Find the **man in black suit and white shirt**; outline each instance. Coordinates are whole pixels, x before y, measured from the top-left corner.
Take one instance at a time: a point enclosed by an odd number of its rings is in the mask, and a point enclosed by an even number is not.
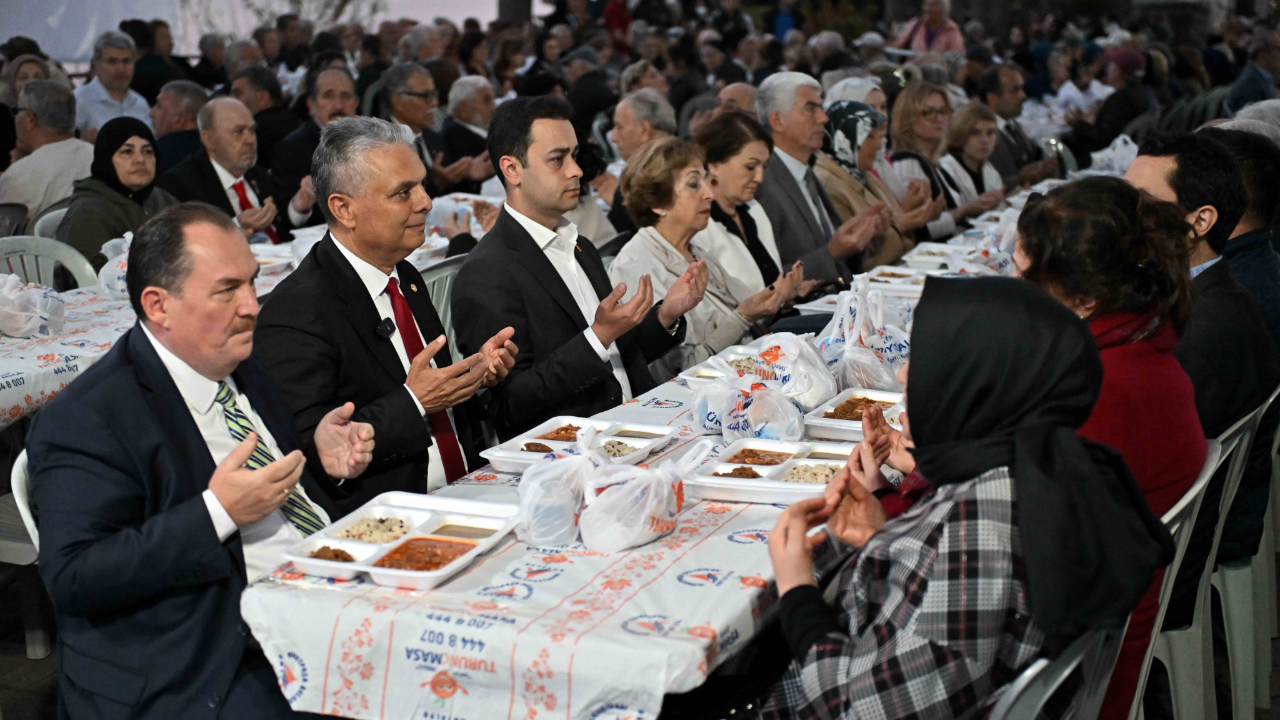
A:
[[[466,76],[456,81],[450,89],[448,101],[448,117],[445,121],[442,130],[445,151],[443,162],[446,167],[469,157],[473,162],[465,176],[444,190],[448,192],[461,192],[478,194],[483,181],[493,176],[492,164],[487,153],[487,135],[495,109],[495,95],[492,85],[487,78],[476,76]]]
[[[258,165],[269,172],[273,160],[275,147],[302,124],[303,120],[285,106],[281,84],[273,71],[261,65],[251,65],[238,71],[230,82],[230,95],[245,104],[254,116],[258,146]]]
[[[157,184],[181,201],[199,201],[211,204],[233,217],[245,236],[251,240],[260,234],[273,243],[289,241],[291,228],[312,224],[314,197],[308,181],[290,197],[268,173],[256,166],[258,154],[254,118],[241,102],[233,98],[222,97],[210,100],[197,115],[201,141],[204,147],[158,178]],[[278,212],[279,204],[288,208],[286,213]]]
[[[363,488],[341,506],[351,509],[380,493],[393,490],[428,492],[484,465],[477,453],[483,446],[483,407],[472,398],[478,389],[498,384],[516,360],[511,328],[500,328],[476,346],[476,354],[453,363],[445,346],[444,329],[420,273],[404,259],[423,244],[430,200],[421,184],[426,171],[413,148],[409,130],[383,120],[361,117],[336,120],[326,127],[314,158],[313,177],[330,230],[297,269],[276,288],[262,310],[254,348],[282,389],[306,443],[328,404],[352,400],[360,409],[354,419],[373,425],[380,441],[372,463],[361,478]]]
[[[562,216],[577,205],[582,172],[574,160],[578,144],[570,119],[572,108],[567,102],[551,97],[523,97],[507,101],[495,112],[488,139],[488,152],[507,190],[507,199],[499,218],[460,269],[451,300],[460,351],[477,352],[496,332],[511,327],[521,351],[508,377],[491,390],[488,406],[500,437],[507,438],[555,415],[589,416],[640,395],[656,385],[647,365],[684,340],[684,314],[701,301],[708,280],[705,263],[695,262],[656,306],[648,276],[643,277],[635,296],[623,306],[617,302],[627,293],[625,283],[612,288],[595,246]]]
[[[140,319],[105,356],[36,415],[26,442],[34,501],[39,510],[40,570],[58,616],[59,718],[226,719],[296,717],[281,695],[273,667],[252,638],[239,612],[243,588],[282,564],[282,551],[338,517],[327,496],[353,489],[332,479],[359,476],[373,456],[373,428],[351,421],[352,404],[327,411],[310,448],[303,449],[284,402],[261,363],[250,357],[257,306],[253,282],[260,269],[239,231],[222,212],[204,203],[185,203],[159,212],[134,236],[127,279],[131,303]]]
[[[444,194],[446,189],[474,174],[478,177],[488,177],[492,171],[487,156],[460,157],[447,166],[444,161],[445,139],[429,127],[439,100],[433,76],[418,63],[399,63],[386,71],[380,80],[382,87],[382,106],[387,109],[391,120],[404,126],[414,135],[413,144],[428,173],[424,184],[429,196],[437,197]]]
[[[1058,157],[1046,158],[1041,148],[1027,136],[1018,121],[1026,97],[1021,72],[1008,65],[997,65],[984,72],[978,79],[980,100],[996,113],[999,133],[998,141],[990,160],[1002,177],[1006,193],[1015,192],[1019,187],[1033,185],[1047,178],[1055,177],[1059,169]]]
[[[272,174],[290,197],[302,186],[304,179],[310,176],[312,156],[319,143],[322,128],[335,119],[357,115],[359,99],[355,92],[355,83],[349,71],[342,67],[332,67],[321,71],[316,77],[306,104],[312,117],[277,144],[272,161]]]

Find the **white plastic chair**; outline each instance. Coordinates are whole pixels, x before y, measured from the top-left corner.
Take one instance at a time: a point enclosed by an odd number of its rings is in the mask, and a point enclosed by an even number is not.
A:
[[[1163,515],[1162,521],[1173,537],[1175,546],[1175,557],[1165,571],[1159,598],[1159,607],[1150,641],[1146,650],[1136,686],[1137,690],[1129,714],[1130,720],[1140,717],[1144,691],[1152,662],[1159,629],[1163,624],[1179,569],[1189,544],[1192,529],[1199,514],[1206,489],[1222,460],[1222,446],[1217,440],[1209,440],[1206,444],[1206,457],[1198,478],[1179,501]]]
[[[456,338],[452,321],[451,302],[451,292],[458,272],[467,255],[459,255],[445,260],[427,269],[422,275],[428,294],[444,328],[450,354],[454,361],[461,359],[457,349]]]
[[[80,287],[89,287],[97,284],[97,276],[89,262],[74,247],[53,239],[33,236],[14,236],[0,239],[0,273],[15,273],[25,282],[33,282],[54,287],[54,268],[59,262],[72,274]]]
[[[1155,655],[1167,667],[1171,686],[1175,720],[1212,720],[1217,717],[1213,654],[1209,619],[1210,615],[1209,586],[1221,534],[1247,460],[1250,442],[1256,429],[1262,408],[1258,408],[1241,419],[1218,438],[1222,448],[1220,463],[1230,461],[1220,502],[1218,518],[1204,569],[1198,582],[1193,620],[1188,627],[1160,632],[1156,640]],[[1249,691],[1249,712],[1253,703],[1252,670],[1250,666]]]
[[[1264,596],[1266,573],[1259,558],[1263,553],[1264,546],[1249,564],[1237,567],[1221,566],[1212,574],[1212,583],[1218,590],[1221,597],[1232,681],[1232,707],[1235,718],[1253,718],[1255,704],[1264,703],[1269,707],[1270,693],[1270,642],[1263,642],[1255,618],[1266,621],[1265,628],[1269,632],[1271,621],[1266,614],[1271,606]],[[1272,403],[1280,392],[1278,387],[1256,412],[1255,428]],[[1223,507],[1224,516],[1231,506],[1227,503]],[[1274,438],[1272,448],[1274,456]]]
[[[56,231],[61,221],[66,214],[68,209],[65,207],[49,211],[41,215],[33,224],[31,231],[35,236],[52,239],[56,237]]]
[[[27,654],[29,659],[41,659],[50,655],[51,649],[48,630],[43,623],[43,589],[35,565],[37,561],[38,539],[33,516],[30,507],[30,480],[25,449],[15,460],[11,477],[13,493],[0,497],[0,562],[21,566],[19,579]]]
[[[1094,629],[1079,637],[1055,659],[1040,658],[1027,667],[1008,687],[988,716],[988,720],[1018,720],[1038,717],[1045,705],[1078,666],[1085,679],[1076,692],[1076,700],[1062,720],[1095,720],[1099,707],[1089,700],[1095,697],[1100,700],[1105,691],[1124,633],[1122,628],[1109,630]]]

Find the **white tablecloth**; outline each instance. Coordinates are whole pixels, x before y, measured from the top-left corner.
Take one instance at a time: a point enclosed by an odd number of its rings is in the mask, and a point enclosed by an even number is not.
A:
[[[0,430],[41,407],[107,352],[119,337],[135,324],[136,316],[127,300],[113,300],[100,297],[94,288],[64,292],[66,302],[65,323],[62,332],[52,337],[23,339],[0,336]],[[275,245],[250,245],[261,262],[276,261],[275,267],[265,265],[256,283],[256,289],[260,297],[270,292],[293,271],[289,244]],[[409,260],[421,271],[443,261],[445,245],[437,242],[410,256]]]
[[[242,597],[242,613],[278,673],[283,692],[295,709],[358,718],[437,718],[487,720],[502,718],[656,718],[664,693],[689,691],[753,637],[776,598],[765,542],[781,510],[772,506],[703,501],[690,497],[673,533],[651,544],[612,555],[596,554],[583,546],[531,547],[511,537],[448,584],[423,592],[380,587],[367,582],[330,581],[297,574],[289,564],[249,588]],[[635,400],[601,414],[602,418],[681,426],[681,434],[647,462],[677,457],[696,439],[689,426],[692,391],[670,381]],[[514,503],[518,477],[484,470],[438,492],[452,496]]]

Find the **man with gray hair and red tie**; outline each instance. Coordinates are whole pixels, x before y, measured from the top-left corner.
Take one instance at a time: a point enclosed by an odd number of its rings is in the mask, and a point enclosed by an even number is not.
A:
[[[484,436],[479,424],[486,414],[474,395],[502,380],[516,360],[511,328],[501,329],[471,357],[453,359],[446,343],[444,326],[420,274],[406,258],[425,242],[426,216],[433,205],[421,184],[427,172],[413,146],[408,128],[368,116],[336,119],[325,126],[311,168],[315,193],[330,230],[292,274],[278,285],[263,308],[255,335],[255,355],[262,359],[285,395],[305,443],[321,416],[321,409],[338,398],[356,402],[356,420],[373,425],[379,441],[358,493],[338,504],[349,510],[387,490],[428,492],[484,465],[478,455]]]

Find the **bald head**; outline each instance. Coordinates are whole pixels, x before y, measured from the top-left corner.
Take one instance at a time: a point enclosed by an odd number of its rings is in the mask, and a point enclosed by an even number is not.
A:
[[[718,93],[719,108],[720,112],[741,111],[750,113],[754,111],[756,95],[756,87],[746,83],[734,83],[726,86]]]
[[[219,97],[208,102],[200,111],[198,121],[202,142],[212,160],[235,177],[240,177],[257,162],[256,125],[252,114],[241,101],[228,97]]]

